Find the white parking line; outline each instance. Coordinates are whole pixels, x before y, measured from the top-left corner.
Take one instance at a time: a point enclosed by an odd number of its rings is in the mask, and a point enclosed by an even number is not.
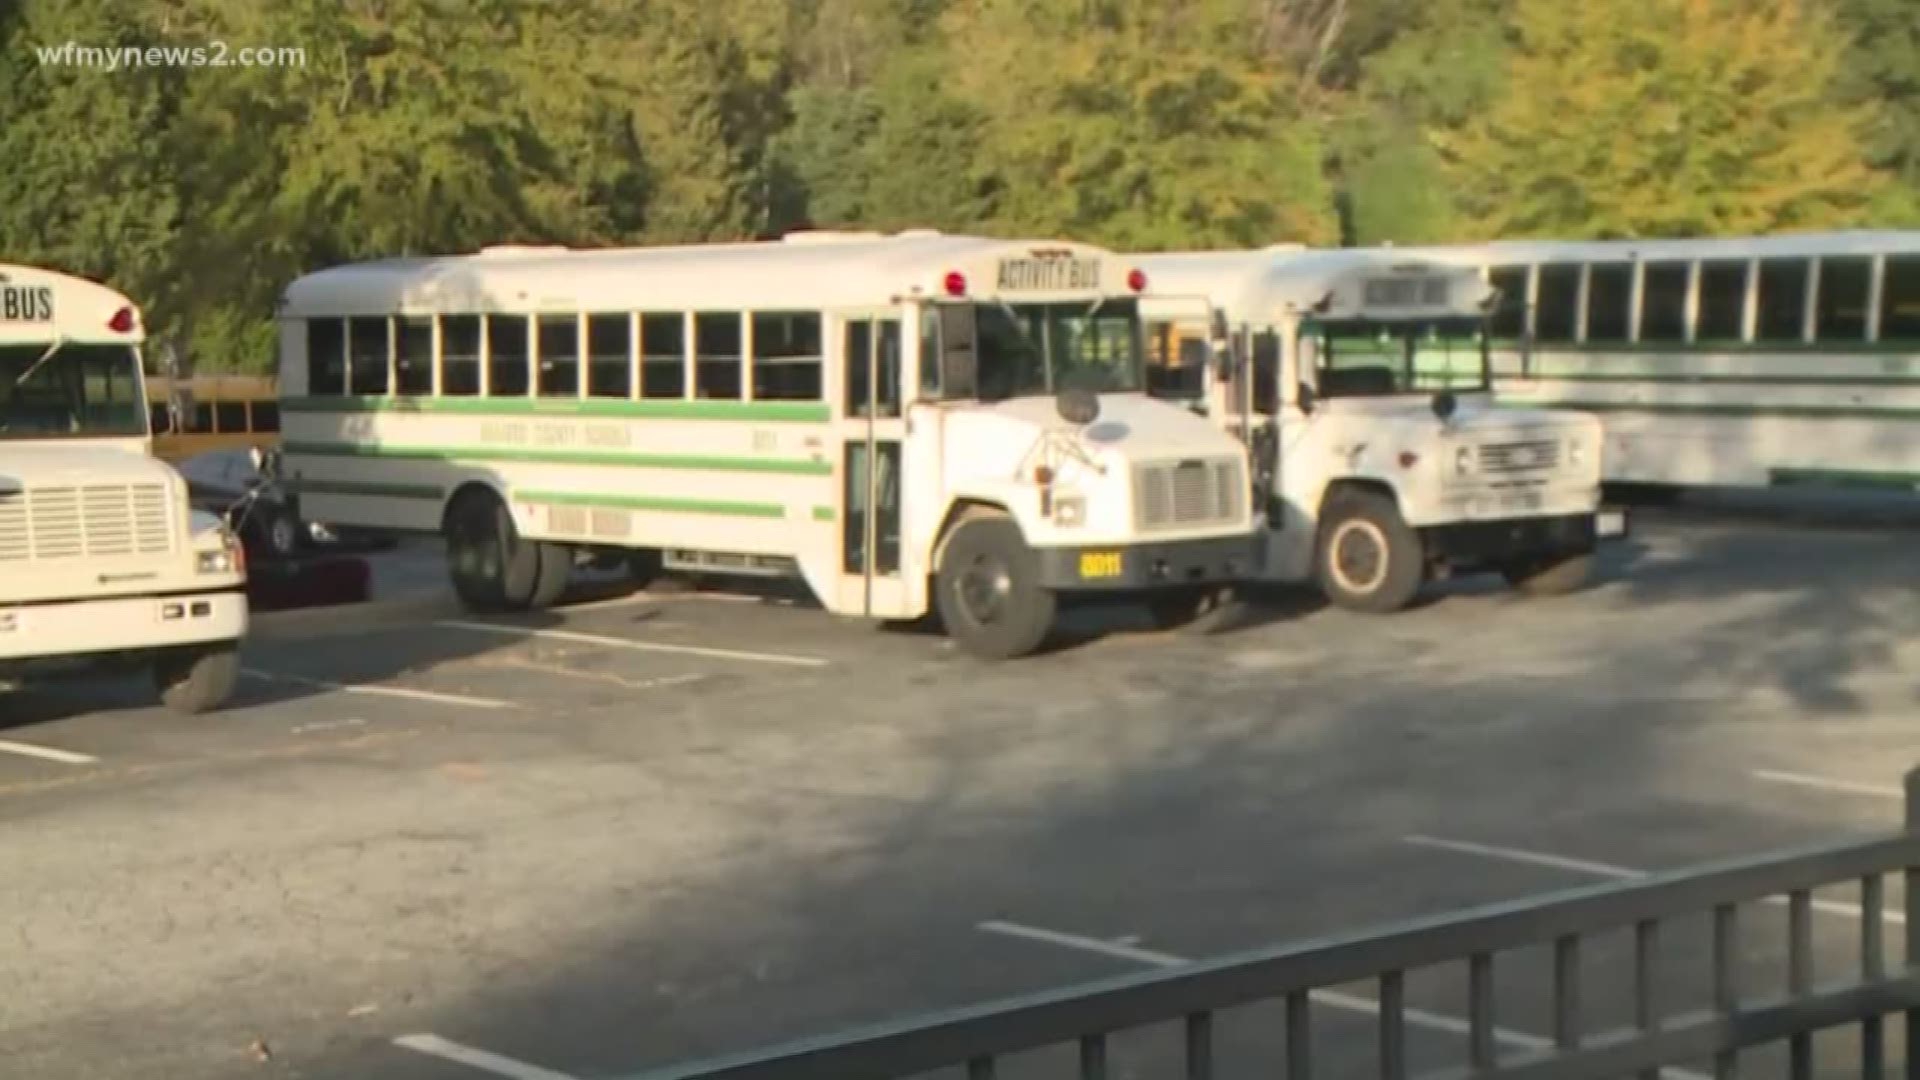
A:
[[[517,1080],[575,1080],[573,1076],[523,1062],[487,1051],[463,1045],[430,1033],[421,1033],[394,1038],[395,1045],[424,1054],[463,1064],[484,1072]]]
[[[77,765],[95,763],[98,759],[89,755],[31,744],[0,739],[0,752],[9,753],[67,764]]]
[[[1176,968],[1193,962],[1189,958],[1136,946],[1002,920],[990,920],[976,925],[980,931],[1031,940],[1163,968]],[[1378,1001],[1329,989],[1315,989],[1309,992],[1310,1001],[1325,1007],[1378,1017],[1380,1010]],[[1464,1036],[1471,1035],[1471,1023],[1460,1018],[1407,1006],[1402,1012],[1405,1023]],[[1496,1026],[1491,1030],[1495,1040],[1514,1047],[1534,1051],[1549,1049],[1554,1045],[1551,1039]],[[1705,1076],[1685,1070],[1670,1068],[1662,1071],[1671,1080],[1706,1080]]]
[[[1798,773],[1769,770],[1757,770],[1752,773],[1754,778],[1762,781],[1810,788],[1840,793],[1898,800],[1904,798],[1904,792],[1899,785],[1880,785]]]
[[[245,668],[242,674],[268,681],[279,681],[338,692],[403,698],[464,707],[498,709],[516,707],[510,702],[494,699],[427,691],[408,688],[366,684],[346,684],[298,675]]]
[[[1402,838],[1407,844],[1488,858],[1570,871],[1620,880],[1638,879],[1650,876],[1650,871],[1520,849],[1421,835],[1410,835]],[[1815,898],[1810,902],[1811,909],[1829,914],[1859,919],[1864,913],[1859,905],[1842,901]],[[1883,919],[1890,924],[1905,925],[1904,913],[1888,908],[1883,910]],[[1770,904],[1786,904],[1789,898],[1782,896],[1771,896],[1761,901]]]
[[[630,639],[555,629],[518,627],[509,625],[457,620],[444,620],[434,624],[445,628],[564,641],[640,651],[807,667],[820,667],[828,665],[828,660],[816,657],[637,641]]]

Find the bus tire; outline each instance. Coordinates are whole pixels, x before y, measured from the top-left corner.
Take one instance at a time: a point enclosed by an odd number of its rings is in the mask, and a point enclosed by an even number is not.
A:
[[[563,596],[570,581],[574,560],[574,549],[567,545],[548,542],[532,544],[538,551],[538,568],[529,602],[530,609],[541,610],[553,606]]]
[[[482,613],[525,609],[532,600],[540,570],[540,557],[537,545],[521,540],[505,505],[490,492],[476,491],[461,497],[449,511],[446,524],[447,558],[455,592],[465,606]]]
[[[643,548],[633,550],[628,553],[626,562],[630,582],[636,590],[644,591],[656,582],[662,575],[664,568],[662,553],[657,549]]]
[[[197,715],[215,710],[227,702],[236,687],[239,670],[238,642],[228,641],[205,645],[182,646],[165,650],[154,658],[152,670],[155,683],[164,704],[175,712]]]
[[[1330,500],[1322,518],[1315,550],[1315,577],[1328,600],[1340,608],[1367,613],[1390,613],[1406,607],[1418,593],[1425,575],[1423,546],[1418,535],[1406,524],[1392,498],[1373,490],[1340,492]]]
[[[1233,590],[1220,587],[1181,587],[1154,592],[1147,597],[1146,606],[1150,618],[1156,629],[1164,631],[1179,630],[1203,634],[1211,633],[1223,627],[1229,619],[1228,613],[1234,606]]]
[[[1005,517],[975,517],[958,523],[948,540],[936,580],[936,606],[947,633],[965,652],[982,659],[1009,659],[1030,654],[1042,644],[1053,625],[1057,604],[1054,592],[1040,586],[1037,561],[1015,522]]]
[[[1586,585],[1592,574],[1593,555],[1590,551],[1549,561],[1535,560],[1503,566],[1500,572],[1516,590],[1529,597],[1541,598],[1571,594]]]

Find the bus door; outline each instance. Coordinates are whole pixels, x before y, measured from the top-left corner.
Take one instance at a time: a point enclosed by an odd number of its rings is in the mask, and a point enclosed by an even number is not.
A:
[[[907,615],[908,591],[902,569],[902,508],[905,431],[902,377],[902,321],[897,312],[847,315],[839,317],[838,343],[842,352],[839,420],[838,563],[838,612],[884,617]]]

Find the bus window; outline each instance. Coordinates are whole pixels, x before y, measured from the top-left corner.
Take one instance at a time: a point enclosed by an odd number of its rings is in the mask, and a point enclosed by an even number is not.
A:
[[[1603,264],[1590,267],[1585,341],[1607,343],[1626,342],[1629,337],[1632,296],[1633,267],[1628,264]]]
[[[432,317],[403,316],[396,319],[395,390],[396,394],[424,396],[432,394]]]
[[[348,392],[356,396],[389,394],[390,322],[387,318],[357,317],[348,320],[349,374]]]
[[[150,403],[149,408],[149,415],[150,433],[157,435],[170,433],[171,424],[168,407],[165,403]]]
[[[1886,259],[1880,316],[1880,339],[1886,341],[1920,341],[1920,256],[1890,256]]]
[[[538,318],[538,396],[578,397],[580,385],[579,319],[576,314],[561,315],[543,315]]]
[[[1644,266],[1643,273],[1639,341],[1656,343],[1677,343],[1686,341],[1686,311],[1690,272],[1690,263],[1651,263]]]
[[[235,401],[219,401],[214,403],[214,418],[217,431],[223,434],[238,434],[248,432],[245,402]]]
[[[648,313],[641,316],[642,383],[641,396],[648,399],[682,399],[686,397],[686,346],[685,317],[679,313]]]
[[[344,395],[346,391],[346,339],[343,319],[319,318],[307,320],[308,393],[312,395]]]
[[[1252,347],[1252,410],[1257,415],[1271,416],[1278,412],[1278,401],[1280,354],[1280,340],[1277,334],[1269,329],[1253,334]],[[1199,368],[1204,374],[1204,352]]]
[[[490,360],[488,372],[489,382],[488,395],[496,397],[526,397],[529,389],[529,349],[527,317],[519,315],[490,315],[485,318]]]
[[[186,420],[186,434],[211,434],[215,432],[213,404],[206,402],[195,402]]]
[[[924,400],[940,400],[943,392],[940,359],[940,317],[937,309],[931,306],[922,306],[920,316],[920,344],[919,377],[920,396]]]
[[[627,313],[589,315],[587,320],[588,394],[596,397],[627,398],[631,396],[631,318]]]
[[[1806,296],[1809,279],[1809,263],[1803,259],[1775,259],[1760,261],[1755,336],[1756,342],[1795,343],[1804,341]]]
[[[1699,302],[1695,340],[1705,342],[1736,343],[1744,340],[1745,310],[1747,297],[1749,265],[1745,262],[1705,262],[1700,265]]]
[[[742,315],[734,312],[702,312],[695,315],[696,379],[695,396],[702,399],[738,400],[741,395],[741,333]]]
[[[1815,335],[1817,340],[1864,341],[1867,335],[1867,313],[1872,267],[1871,259],[1864,257],[1821,258],[1815,315]]]
[[[479,394],[480,337],[480,317],[475,315],[441,316],[441,393],[446,396],[473,396]]]
[[[1550,265],[1540,267],[1535,337],[1542,342],[1572,342],[1575,336],[1581,268],[1576,265]]]
[[[821,316],[810,312],[756,312],[752,314],[753,396],[756,400],[819,400],[821,396]],[[895,397],[897,402],[897,371]]]
[[[1527,286],[1530,267],[1524,266],[1491,267],[1488,276],[1488,283],[1500,292],[1490,322],[1490,333],[1497,340],[1518,340],[1524,336],[1526,320]]]
[[[251,430],[257,433],[276,433],[280,431],[280,417],[278,403],[271,401],[253,401],[251,405]]]

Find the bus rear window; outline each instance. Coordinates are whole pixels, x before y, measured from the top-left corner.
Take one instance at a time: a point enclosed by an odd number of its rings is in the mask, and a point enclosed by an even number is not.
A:
[[[306,327],[307,353],[308,393],[314,395],[338,396],[346,394],[346,346],[344,321],[336,318],[308,319]]]

